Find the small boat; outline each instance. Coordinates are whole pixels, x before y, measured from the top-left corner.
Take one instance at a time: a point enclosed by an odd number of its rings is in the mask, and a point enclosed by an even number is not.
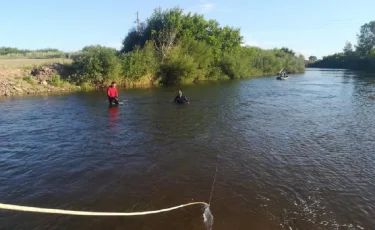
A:
[[[285,69],[281,69],[277,74],[277,78],[275,79],[280,80],[285,80],[289,79],[289,76],[286,75],[287,72],[286,71],[282,71]]]
[[[280,80],[285,80],[289,79],[289,76],[281,77],[283,76],[279,76],[275,79]]]

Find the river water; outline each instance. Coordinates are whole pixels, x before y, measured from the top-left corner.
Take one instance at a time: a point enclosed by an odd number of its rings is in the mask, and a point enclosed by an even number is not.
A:
[[[292,76],[288,81],[277,81],[274,77],[222,82],[184,87],[183,91],[192,103],[186,106],[179,106],[171,103],[177,88],[163,88],[136,90],[121,90],[120,95],[125,105],[109,109],[104,92],[80,93],[65,95],[0,98],[0,202],[49,208],[114,212],[154,210],[196,201],[208,201],[218,159],[218,170],[211,203],[215,230],[256,229],[375,229],[375,77],[342,70],[330,70],[308,69],[305,74]],[[200,205],[151,216],[129,217],[81,217],[0,211],[0,229],[78,229],[83,230],[118,229],[205,229]]]

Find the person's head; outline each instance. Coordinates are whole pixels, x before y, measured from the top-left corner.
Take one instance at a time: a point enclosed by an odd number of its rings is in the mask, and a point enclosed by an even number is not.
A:
[[[178,94],[181,98],[182,94],[182,91],[180,90],[178,92]]]
[[[116,86],[116,82],[113,81],[111,84],[111,87],[115,88]]]

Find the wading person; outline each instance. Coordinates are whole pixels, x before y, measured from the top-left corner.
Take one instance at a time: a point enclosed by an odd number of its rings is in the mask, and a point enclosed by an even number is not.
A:
[[[113,104],[117,105],[119,104],[118,99],[118,93],[116,87],[116,82],[112,82],[110,86],[109,86],[107,90],[107,94],[110,106],[114,105]]]
[[[174,102],[178,104],[182,104],[189,103],[189,101],[186,97],[182,95],[182,91],[180,90],[179,89],[178,95],[175,97]]]

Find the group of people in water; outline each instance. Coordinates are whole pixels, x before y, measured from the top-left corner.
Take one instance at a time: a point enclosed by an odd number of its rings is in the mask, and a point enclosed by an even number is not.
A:
[[[119,102],[118,97],[119,96],[118,92],[116,88],[116,82],[112,82],[110,86],[107,89],[107,95],[110,107],[111,106],[115,106],[121,104],[121,102]],[[188,104],[190,103],[188,99],[184,96],[183,95],[181,89],[180,91],[179,89],[178,94],[174,99],[173,102],[177,104]]]

